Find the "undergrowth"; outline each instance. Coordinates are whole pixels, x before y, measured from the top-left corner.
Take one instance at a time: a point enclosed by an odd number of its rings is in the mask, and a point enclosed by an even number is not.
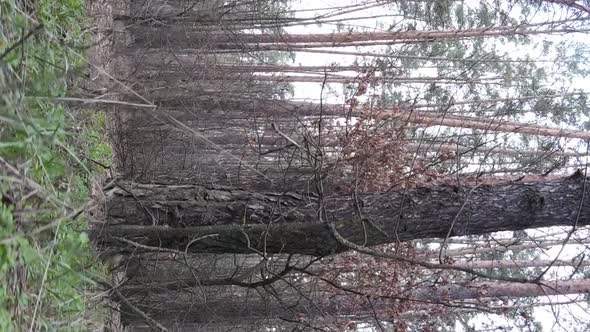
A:
[[[0,331],[80,331],[93,330],[99,326],[101,320],[93,306],[96,286],[95,281],[103,270],[92,254],[88,238],[84,230],[89,228],[86,213],[89,206],[92,182],[105,171],[99,164],[109,165],[111,152],[105,136],[105,116],[93,110],[76,109],[59,103],[56,98],[71,95],[77,88],[78,80],[76,73],[85,69],[84,54],[89,41],[84,25],[84,0],[0,0],[0,192]]]

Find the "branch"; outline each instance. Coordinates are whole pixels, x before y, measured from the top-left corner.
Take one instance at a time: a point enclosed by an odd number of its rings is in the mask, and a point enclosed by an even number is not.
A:
[[[0,60],[3,60],[8,54],[21,45],[28,39],[40,30],[43,29],[43,24],[40,24],[32,30],[30,31],[18,41],[7,49],[0,57]]]
[[[590,8],[574,0],[545,0],[546,2],[553,3],[576,9],[585,13],[590,14]]]
[[[399,255],[388,254],[376,251],[366,247],[355,244],[345,239],[336,229],[335,223],[329,223],[330,228],[333,235],[337,242],[344,246],[361,253],[367,254],[376,257],[384,258],[402,262],[408,263],[430,269],[449,270],[454,270],[472,274],[476,276],[493,280],[507,281],[521,283],[532,283],[539,284],[538,281],[521,278],[505,277],[500,277],[486,274],[470,269],[449,264],[435,264],[416,260]]]
[[[164,332],[168,332],[168,329],[152,318],[147,315],[147,314],[137,307],[130,302],[126,297],[121,294],[117,288],[112,288],[112,290],[117,297],[122,301],[131,309],[139,315],[150,325],[157,327],[160,331]]]
[[[302,150],[303,150],[299,144],[294,140],[282,132],[280,130],[277,125],[273,122],[271,125],[272,129],[278,134],[285,139],[291,144]]]

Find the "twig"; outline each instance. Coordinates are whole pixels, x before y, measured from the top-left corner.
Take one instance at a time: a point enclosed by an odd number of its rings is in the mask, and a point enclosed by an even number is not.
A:
[[[186,246],[185,249],[184,253],[186,256],[191,245],[203,239],[211,237],[216,237],[220,235],[218,234],[208,234],[191,240]]]
[[[476,276],[493,280],[507,281],[512,282],[541,284],[536,280],[531,280],[524,278],[520,278],[496,276],[479,272],[472,269],[455,266],[451,264],[437,264],[420,261],[400,255],[390,254],[380,252],[367,247],[360,246],[347,240],[338,232],[334,223],[330,222],[328,225],[335,239],[341,245],[361,253],[367,254],[376,257],[388,259],[416,265],[429,269],[450,270],[465,272]]]
[[[152,318],[148,316],[145,312],[138,308],[129,301],[126,297],[121,294],[117,288],[112,288],[112,290],[119,299],[125,303],[128,307],[134,311],[144,319],[147,323],[156,327],[161,331],[164,332],[168,332],[168,329]]]
[[[561,5],[568,7],[574,8],[587,14],[590,14],[590,7],[586,6],[585,5],[575,1],[576,0],[544,0],[548,2]]]
[[[173,249],[167,248],[150,246],[141,244],[137,242],[120,237],[113,237],[113,239],[114,239],[121,242],[129,244],[137,248],[147,250],[145,251],[165,252],[174,253],[180,255],[184,255],[185,253],[181,251]]]
[[[31,323],[29,328],[29,332],[32,332],[35,326],[35,322],[37,315],[38,310],[41,304],[41,300],[47,279],[48,275],[48,271],[57,246],[52,246],[45,266],[43,275],[41,283],[39,290],[34,308],[33,316],[31,320]],[[58,237],[60,229],[61,223],[61,218],[57,224],[55,233],[53,238],[53,242],[59,243],[59,237]]]
[[[446,246],[449,239],[451,235],[453,229],[460,215],[464,209],[471,195],[475,189],[479,187],[481,183],[480,183],[476,185],[469,191],[469,192],[458,212],[456,214],[452,222],[441,246],[439,253],[439,263],[443,264],[443,260],[442,258],[445,246]]]
[[[43,29],[43,24],[40,24],[32,30],[30,31],[18,41],[10,47],[0,56],[0,60],[3,60],[8,54],[21,45],[29,38],[39,31],[39,30]]]
[[[151,104],[144,104],[134,103],[116,100],[101,99],[93,98],[87,98],[65,97],[57,97],[35,96],[31,96],[26,98],[49,100],[62,101],[80,102],[85,103],[111,104],[128,106],[154,109],[158,106]]]
[[[280,130],[277,125],[273,122],[272,124],[271,122],[271,126],[274,131],[286,140],[291,144],[302,150],[303,150],[301,146],[294,140],[282,132]]]
[[[249,249],[255,252],[265,259],[267,259],[267,256],[262,252],[256,249],[251,246],[251,242],[249,236],[243,229],[243,227],[239,226],[237,226],[239,231],[243,234],[246,239],[248,249]]]
[[[153,225],[157,225],[159,220],[153,215],[153,214],[133,192],[129,190],[124,187],[115,179],[115,184],[116,186],[124,191],[135,199],[143,210],[152,218],[152,223]]]
[[[384,332],[385,330],[382,325],[378,317],[374,306],[371,300],[370,295],[366,295],[366,298],[371,308],[372,314],[376,322],[378,327],[381,332]]]

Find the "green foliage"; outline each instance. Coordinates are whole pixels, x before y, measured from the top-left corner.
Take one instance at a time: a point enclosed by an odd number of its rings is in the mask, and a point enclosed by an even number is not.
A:
[[[0,192],[0,327],[0,331],[23,331],[32,328],[36,331],[86,331],[92,326],[88,312],[88,295],[96,285],[92,280],[101,273],[91,252],[88,237],[81,229],[89,227],[82,212],[89,199],[91,180],[103,170],[92,160],[109,165],[111,152],[104,135],[106,118],[101,114],[95,114],[81,123],[81,117],[76,111],[52,102],[51,97],[66,96],[73,83],[68,77],[76,69],[84,65],[83,51],[86,44],[86,35],[83,29],[84,5],[82,0],[47,0],[31,1],[1,0],[0,5],[0,87]]]

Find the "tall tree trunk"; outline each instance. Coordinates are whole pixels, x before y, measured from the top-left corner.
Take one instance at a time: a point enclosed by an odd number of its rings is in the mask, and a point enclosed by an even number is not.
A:
[[[322,316],[335,318],[342,317],[361,320],[371,316],[385,320],[391,317],[391,308],[400,305],[400,301],[416,302],[429,308],[434,305],[477,299],[511,298],[534,297],[552,295],[584,294],[590,291],[590,279],[545,281],[538,283],[476,282],[418,287],[411,287],[407,290],[393,291],[382,297],[365,296],[362,288],[349,288],[357,294],[337,289],[328,290],[325,283],[308,289],[302,286],[299,292],[292,288],[278,288],[276,298],[267,293],[262,292],[234,290],[229,293],[217,293],[210,288],[206,289],[209,300],[192,294],[185,289],[162,294],[139,293],[133,302],[142,310],[158,321],[173,319],[189,323],[254,321],[279,318],[295,319],[302,318],[311,321]],[[126,314],[125,320],[134,321],[139,317]],[[301,282],[293,285],[303,285]]]
[[[332,222],[343,237],[357,244],[374,245],[423,238],[437,238],[562,225],[590,225],[590,198],[584,177],[577,174],[571,177],[558,179],[543,178],[535,182],[511,182],[483,184],[471,189],[444,185],[387,193],[359,194],[358,204],[348,196],[333,195],[325,197],[321,203],[324,210],[322,216],[328,220],[318,218],[318,197],[289,193],[260,193],[228,188],[208,188],[197,185],[173,185],[169,186],[123,182],[108,192],[108,224],[91,235],[100,242],[129,250],[148,250],[159,247],[189,252],[232,253],[288,253],[316,255],[320,256],[349,250],[338,242],[326,221]],[[357,215],[357,205],[362,206],[363,221]]]
[[[385,120],[394,120],[416,124],[421,127],[444,126],[458,128],[477,129],[492,132],[505,132],[552,137],[575,138],[586,140],[590,139],[590,132],[581,130],[565,129],[494,119],[489,119],[449,114],[443,114],[439,112],[411,111],[405,107],[396,109],[375,109],[381,111],[379,115]],[[261,101],[256,100],[257,103],[264,103],[269,106],[265,108],[257,108],[258,111],[273,114],[281,110],[300,115],[320,115],[320,109],[323,115],[348,116],[346,115],[358,116],[362,114],[362,110],[359,106],[351,111],[344,105],[330,104],[320,105],[316,103],[301,102]],[[193,96],[186,98],[187,89],[197,92],[199,88],[198,84],[172,88],[162,90],[166,82],[146,82],[144,86],[145,90],[150,92],[154,99],[159,100],[158,104],[163,106],[176,105],[181,101],[186,105],[198,98]],[[236,91],[242,85],[235,85]],[[225,84],[232,87],[234,82]],[[218,103],[226,103],[227,101],[221,101]]]
[[[251,48],[261,50],[283,49],[286,45],[300,48],[319,47],[370,46],[375,45],[400,43],[404,44],[429,42],[437,40],[458,39],[477,37],[489,37],[562,33],[572,32],[572,29],[550,28],[543,28],[539,29],[537,25],[533,25],[491,27],[463,30],[430,31],[372,32],[347,32],[324,34],[255,34],[206,33],[200,30],[184,26],[166,26],[154,27],[132,26],[128,28],[133,37],[133,47],[146,47],[157,48],[173,46],[184,48],[201,47],[206,45],[208,48],[235,49]]]
[[[516,269],[534,267],[560,266],[561,267],[565,266],[569,267],[586,266],[590,265],[590,261],[586,260],[579,262],[556,260],[557,261],[549,260],[486,260],[482,261],[462,262],[452,263],[452,265],[457,267],[469,269],[486,269],[503,268]]]
[[[443,286],[438,285],[430,287],[419,288],[411,292],[411,297],[419,301],[431,301],[439,303],[446,301],[476,299],[506,297],[531,297],[553,295],[559,295],[588,293],[590,290],[590,279],[571,280],[545,281],[540,284],[528,283],[508,283],[486,282],[472,283],[464,285],[454,284]]]
[[[573,138],[577,138],[586,140],[590,139],[590,132],[586,131],[556,128],[505,121],[492,119],[488,120],[474,117],[451,115],[447,115],[438,113],[418,112],[408,112],[404,111],[398,112],[394,110],[390,113],[384,113],[383,118],[394,119],[410,123],[419,124],[427,127],[436,126],[445,126],[457,128],[466,128],[497,132],[507,132],[554,137]]]
[[[181,74],[186,71],[191,72],[200,73],[204,71],[218,74],[243,72],[248,73],[272,73],[281,72],[304,73],[314,72],[315,73],[322,73],[326,72],[330,73],[346,71],[359,72],[375,69],[375,67],[365,66],[341,66],[337,65],[329,66],[300,66],[278,65],[235,64],[225,63],[197,63],[198,57],[172,56],[166,53],[167,57],[157,58],[147,58],[145,55],[138,67],[138,70],[145,71],[152,71],[156,73],[160,72]]]
[[[554,156],[567,157],[581,157],[588,154],[584,152],[578,153],[553,150],[549,151],[537,150],[520,150],[512,148],[504,148],[500,147],[496,148],[491,148],[485,145],[479,146],[470,146],[442,143],[433,143],[425,142],[421,144],[417,143],[409,143],[404,146],[410,152],[414,152],[418,151],[423,152],[437,152],[446,151],[469,155],[472,153],[491,154],[500,154],[506,156],[526,156],[542,158],[546,158]]]
[[[583,242],[577,239],[570,239],[567,243],[562,240],[534,241],[523,244],[514,240],[492,245],[489,244],[477,246],[446,250],[443,252],[445,257],[461,257],[463,258],[486,253],[500,253],[510,251],[514,252],[529,249],[549,249],[553,246],[558,246],[566,244],[586,244],[587,241]],[[437,258],[439,253],[438,249],[437,251],[418,251],[418,258],[420,259]]]
[[[330,74],[326,76],[322,75],[257,75],[244,71],[240,73],[236,73],[219,71],[203,71],[194,72],[183,70],[164,70],[158,71],[153,71],[146,73],[140,73],[133,76],[137,79],[164,80],[168,82],[178,82],[179,79],[193,81],[219,80],[236,81],[262,81],[279,82],[334,83],[349,84],[365,82],[363,79],[355,76],[350,76]],[[448,77],[403,77],[391,78],[375,77],[367,80],[368,83],[379,84],[425,84],[429,83],[450,84],[496,84],[502,77],[479,78],[467,79]],[[182,84],[178,84],[177,87],[182,87]]]

